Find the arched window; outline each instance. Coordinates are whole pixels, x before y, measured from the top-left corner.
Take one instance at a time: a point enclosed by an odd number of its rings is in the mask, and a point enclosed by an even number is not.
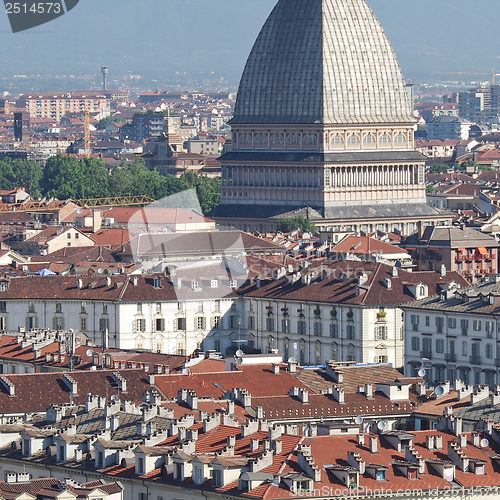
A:
[[[273,336],[269,336],[268,339],[268,352],[272,351],[271,350],[276,348],[276,342],[274,337]]]
[[[273,134],[271,137],[271,144],[275,146],[284,144],[284,135],[282,134]]]
[[[347,361],[355,361],[355,348],[353,344],[349,344],[347,348]]]
[[[359,135],[355,134],[351,134],[348,139],[348,144],[351,145],[359,145],[361,141]]]
[[[252,139],[252,138],[251,134],[247,133],[243,133],[239,135],[239,144],[242,146],[247,146],[251,145]]]
[[[289,134],[287,137],[287,144],[292,146],[299,145],[300,143],[300,138],[298,134]]]
[[[396,135],[395,139],[395,143],[398,144],[404,144],[407,142],[406,139],[405,135],[401,133],[400,133]]]
[[[331,146],[334,147],[344,146],[344,139],[341,135],[337,134],[331,138]]]
[[[366,134],[364,138],[364,145],[372,145],[376,144],[376,139],[374,135],[372,134]]]
[[[386,133],[385,133],[380,136],[380,144],[391,144],[391,140],[390,136]]]
[[[267,138],[266,134],[260,133],[255,136],[255,144],[258,145],[267,145]]]
[[[304,145],[309,145],[309,146],[313,145],[317,145],[317,138],[316,134],[306,134],[304,137],[303,141]]]

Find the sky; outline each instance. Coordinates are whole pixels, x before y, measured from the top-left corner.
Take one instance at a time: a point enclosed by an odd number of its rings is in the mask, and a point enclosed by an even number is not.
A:
[[[11,34],[6,14],[0,18],[0,64],[3,77],[17,73],[98,74],[101,65],[108,65],[111,75],[131,73],[167,78],[176,73],[207,73],[214,72],[230,81],[238,81],[254,40],[276,0],[80,0],[79,4],[70,12],[56,20],[27,32]],[[406,75],[411,79],[417,79],[422,75],[437,74],[441,72],[470,71],[490,72],[495,64],[500,73],[500,31],[497,26],[500,10],[500,0],[482,0],[475,2],[467,0],[368,0],[389,35]]]

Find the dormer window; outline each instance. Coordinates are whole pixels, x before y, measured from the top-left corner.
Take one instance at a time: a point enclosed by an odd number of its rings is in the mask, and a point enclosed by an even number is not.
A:
[[[218,280],[211,280],[211,288],[217,288],[218,286]]]
[[[380,469],[376,471],[376,480],[379,481],[386,481],[386,470]]]
[[[417,298],[427,298],[428,296],[428,287],[425,285],[419,285],[417,288]]]
[[[191,287],[194,291],[195,290],[199,288],[199,282],[197,280],[193,280],[191,283]]]
[[[154,287],[157,288],[161,288],[161,278],[154,278]]]
[[[8,282],[6,281],[0,281],[0,292],[4,292],[8,291]]]

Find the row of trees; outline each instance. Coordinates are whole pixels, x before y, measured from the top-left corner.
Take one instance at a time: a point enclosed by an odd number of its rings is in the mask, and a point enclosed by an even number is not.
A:
[[[149,170],[141,158],[132,163],[124,161],[115,166],[110,173],[101,159],[93,158],[78,159],[73,157],[59,155],[50,158],[43,168],[34,161],[4,159],[0,161],[0,189],[11,189],[23,185],[33,198],[46,197],[54,197],[62,200],[67,199],[97,198],[111,196],[126,196],[130,195],[145,196],[158,200],[189,189],[195,189],[203,212],[208,215],[220,202],[220,179],[213,179],[191,173],[185,174],[178,178],[174,176],[162,176],[156,171]]]

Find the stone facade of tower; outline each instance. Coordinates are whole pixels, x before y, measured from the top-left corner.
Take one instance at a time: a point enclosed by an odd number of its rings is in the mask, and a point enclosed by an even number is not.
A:
[[[263,220],[289,216],[304,210],[320,225],[330,227],[350,221],[416,219],[407,229],[414,229],[417,222],[443,222],[445,217],[425,203],[425,158],[414,150],[415,119],[403,75],[394,52],[382,27],[365,0],[279,0],[260,33],[247,62],[240,85],[232,126],[232,149],[222,157],[223,173],[222,203],[216,216],[248,229],[261,229]],[[251,219],[260,221],[257,225],[242,223]]]

